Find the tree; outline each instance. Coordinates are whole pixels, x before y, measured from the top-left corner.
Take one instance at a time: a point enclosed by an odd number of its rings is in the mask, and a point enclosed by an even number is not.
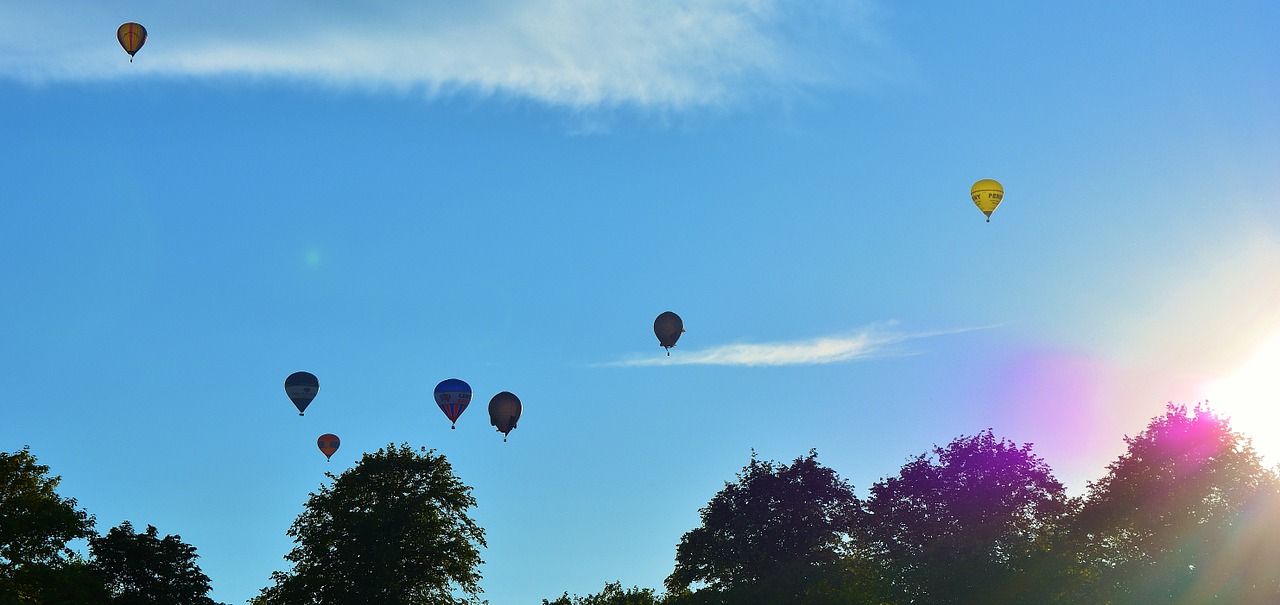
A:
[[[297,544],[285,558],[294,565],[290,573],[274,572],[274,585],[264,589],[254,602],[262,604],[301,605],[344,605],[354,603],[376,603],[382,605],[426,605],[472,603],[479,602],[479,547],[485,546],[484,532],[466,513],[476,503],[469,488],[456,477],[445,457],[423,449],[416,452],[406,445],[390,446],[362,457],[359,463],[339,476],[327,475],[333,483],[311,494],[304,511],[287,531]],[[454,597],[455,588],[466,597]]]
[[[1067,507],[1063,486],[1052,475],[1049,466],[1031,452],[1031,444],[1018,445],[1003,439],[997,440],[990,429],[976,435],[957,438],[944,448],[935,446],[931,453],[921,454],[905,464],[898,475],[873,484],[860,526],[874,555],[881,560],[908,601],[934,603],[1013,603],[1033,600],[1017,580],[1030,565],[1043,538],[1060,521]]]
[[[665,583],[671,595],[687,595],[692,584],[703,583],[708,588],[676,602],[730,602],[749,595],[756,602],[785,603],[801,600],[809,584],[840,563],[860,504],[850,485],[817,462],[815,450],[788,465],[760,461],[753,455],[735,483],[727,483],[700,512],[703,525],[684,534],[677,548],[676,567]]]
[[[555,601],[542,600],[542,605],[660,605],[662,600],[653,589],[634,587],[624,590],[619,582],[606,583],[603,590],[599,593],[582,597],[576,596],[570,597],[567,592]]]
[[[77,555],[57,564],[38,564],[24,566],[14,574],[10,582],[0,581],[0,605],[112,605],[111,597],[105,586],[88,561]]]
[[[76,508],[76,499],[59,497],[56,491],[61,477],[48,477],[49,467],[39,464],[26,447],[14,454],[0,452],[0,570],[11,569],[16,566],[37,563],[51,564],[63,561],[74,553],[66,546],[69,541],[93,536],[94,519],[85,512]]]
[[[13,454],[0,452],[0,603],[60,602],[52,594],[60,589],[81,586],[84,575],[73,550],[67,546],[70,541],[93,536],[94,519],[76,506],[76,499],[59,497],[56,490],[61,478],[48,475],[49,467],[39,464],[27,447]],[[91,592],[93,587],[89,586],[84,590]]]
[[[104,535],[89,540],[93,560],[91,566],[111,592],[113,605],[214,605],[214,601],[206,595],[211,591],[210,580],[198,567],[196,549],[175,535],[158,536],[157,528],[148,524],[145,532],[135,533],[131,523],[127,520]]]
[[[1190,412],[1186,406],[1169,404],[1164,415],[1156,417],[1135,437],[1125,437],[1128,450],[1108,466],[1107,476],[1089,484],[1086,500],[1076,522],[1076,531],[1086,543],[1082,555],[1095,569],[1095,579],[1085,597],[1099,603],[1280,603],[1280,550],[1274,541],[1280,526],[1280,495],[1276,471],[1264,468],[1249,439],[1231,429],[1228,422],[1200,404]]]

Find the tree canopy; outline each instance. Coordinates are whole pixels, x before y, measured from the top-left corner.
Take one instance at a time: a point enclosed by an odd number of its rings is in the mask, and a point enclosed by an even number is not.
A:
[[[666,581],[667,590],[677,594],[699,582],[714,592],[754,591],[759,598],[763,586],[769,586],[775,602],[794,597],[812,576],[839,562],[854,524],[859,504],[851,486],[832,470],[819,464],[815,450],[795,460],[790,465],[758,460],[754,455],[734,483],[728,483],[701,511],[702,525],[684,534],[677,548],[675,569]]]
[[[1047,464],[1031,452],[1031,444],[1020,445],[996,437],[990,428],[973,436],[963,436],[908,461],[896,477],[886,478],[872,485],[860,528],[872,551],[892,573],[894,581],[907,598],[920,602],[940,603],[991,602],[1011,603],[1020,598],[1015,576],[1025,568],[1041,534],[1061,520],[1066,510],[1065,488],[1053,476]]]
[[[1090,485],[1075,530],[1085,544],[1083,556],[1096,571],[1089,586],[1093,598],[1116,603],[1280,603],[1280,548],[1275,545],[1280,518],[1280,483],[1274,470],[1264,467],[1250,440],[1229,427],[1229,423],[1198,404],[1194,409],[1170,404],[1164,415],[1154,418],[1140,434],[1125,438],[1128,450],[1108,466],[1107,475]]]
[[[286,604],[343,605],[353,603],[375,603],[389,605],[448,605],[479,602],[479,548],[485,546],[484,532],[467,514],[476,503],[469,488],[456,477],[445,457],[423,449],[416,452],[407,445],[390,445],[371,454],[367,452],[357,464],[339,476],[327,475],[332,482],[311,495],[302,513],[287,532],[297,544],[285,558],[293,564],[291,571],[273,573],[274,585],[264,589],[254,602],[262,604]]]
[[[61,479],[57,476],[48,476],[49,467],[39,464],[27,447],[13,454],[0,452],[0,569],[32,564],[51,564],[61,562],[74,553],[66,544],[72,540],[93,536],[94,519],[76,506],[76,499],[60,497],[56,491]]]
[[[620,582],[606,583],[601,593],[570,597],[567,592],[554,601],[542,600],[542,605],[660,605],[662,599],[653,589],[634,587],[627,589],[623,589]]]
[[[864,500],[835,471],[818,463],[815,450],[787,464],[752,458],[700,511],[701,524],[681,536],[665,592],[607,582],[600,593],[542,601],[544,605],[874,605],[939,604],[1134,605],[1146,603],[1260,605],[1280,604],[1280,469],[1265,467],[1250,441],[1205,406],[1171,406],[1135,436],[1123,438],[1127,448],[1080,497],[1068,499],[1048,465],[1026,445],[996,437],[990,428],[909,458],[897,473],[875,482]],[[273,583],[250,602],[256,605],[344,605],[350,603],[421,605],[478,605],[483,530],[468,516],[476,501],[442,454],[390,444],[319,487],[287,532],[296,544],[286,556],[292,569],[272,574]],[[99,537],[93,530],[94,518],[56,491],[60,481],[25,448],[14,454],[0,453],[0,605],[212,605],[209,579],[199,568],[194,547],[149,525],[139,533],[128,520]],[[70,546],[87,538],[88,556]]]
[[[13,454],[0,452],[0,604],[17,603],[87,603],[104,595],[87,572],[87,566],[67,544],[73,540],[87,538],[93,535],[94,518],[78,507],[75,499],[62,497],[56,492],[61,478],[49,475],[49,467],[39,464],[27,447]]]
[[[156,527],[148,525],[144,532],[135,532],[131,523],[127,521],[109,530],[105,536],[91,538],[89,542],[92,555],[92,567],[112,596],[113,605],[215,605],[208,594],[211,590],[210,580],[197,565],[196,548],[182,541],[179,535],[167,535],[161,538]]]

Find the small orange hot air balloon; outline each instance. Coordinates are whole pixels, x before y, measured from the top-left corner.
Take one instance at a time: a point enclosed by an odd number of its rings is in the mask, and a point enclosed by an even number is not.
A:
[[[325,434],[318,437],[317,445],[321,452],[325,454],[327,462],[338,449],[340,445],[340,440],[335,434]]]
[[[147,38],[147,31],[142,25],[134,22],[128,22],[121,25],[117,31],[117,38],[121,46],[130,56],[131,63],[136,52],[143,46]]]

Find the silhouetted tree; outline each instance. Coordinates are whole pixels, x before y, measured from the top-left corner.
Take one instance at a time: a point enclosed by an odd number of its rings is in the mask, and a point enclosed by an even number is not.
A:
[[[826,566],[808,583],[802,596],[796,603],[804,605],[904,605],[908,603],[889,581],[889,574],[880,561],[872,557],[860,547],[851,549],[835,566]]]
[[[298,543],[285,558],[294,564],[290,573],[274,572],[274,585],[263,590],[253,603],[279,605],[343,605],[366,603],[385,605],[457,604],[479,601],[479,548],[485,545],[483,530],[466,513],[476,503],[469,489],[454,475],[447,459],[424,449],[416,453],[406,445],[391,445],[372,454],[366,453],[357,465],[338,476],[327,475],[334,482],[311,495],[303,512],[287,532]],[[455,588],[466,598],[454,597]]]
[[[666,582],[672,603],[711,603],[750,602],[779,604],[801,602],[809,586],[839,566],[847,551],[848,541],[859,504],[850,486],[832,470],[817,463],[815,451],[787,465],[760,461],[754,455],[734,483],[728,483],[701,511],[702,525],[684,534],[677,548],[675,569]],[[706,587],[690,595],[690,587],[698,582]]]
[[[136,533],[130,522],[125,521],[120,526],[110,529],[105,536],[92,538],[89,542],[92,559],[91,567],[101,578],[112,596],[112,605],[216,605],[208,595],[211,590],[210,580],[195,563],[198,557],[194,547],[182,541],[179,535],[167,535],[161,538],[154,526],[148,525],[145,531]]]
[[[90,594],[95,594],[92,579],[86,581],[83,564],[68,546],[68,541],[92,537],[94,520],[84,511],[77,508],[75,499],[59,497],[56,490],[61,478],[48,475],[49,467],[39,464],[27,447],[13,454],[0,452],[0,603],[61,603],[64,595],[82,595],[90,603]]]
[[[590,594],[582,597],[576,596],[570,597],[567,592],[555,601],[542,600],[542,605],[661,605],[662,600],[653,589],[634,587],[624,590],[619,582],[606,583],[603,590],[597,594]]]
[[[1067,508],[1064,489],[1041,459],[1031,453],[1031,444],[1019,446],[1004,439],[997,440],[990,429],[973,436],[963,436],[910,460],[896,476],[873,484],[860,526],[875,555],[882,560],[906,601],[937,604],[1036,602],[1022,580],[1043,542],[1040,538],[1058,524]]]
[[[1154,419],[1135,437],[1126,437],[1127,451],[1108,466],[1108,475],[1090,485],[1074,531],[1086,542],[1082,555],[1095,569],[1080,599],[1098,603],[1191,603],[1280,604],[1280,513],[1276,471],[1264,468],[1249,439],[1232,430],[1227,420],[1217,417],[1206,407],[1197,405],[1193,411],[1170,403],[1165,414]]]

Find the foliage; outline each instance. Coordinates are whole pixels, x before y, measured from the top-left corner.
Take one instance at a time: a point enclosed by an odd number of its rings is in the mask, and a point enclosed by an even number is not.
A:
[[[0,605],[36,604],[41,605],[112,605],[111,597],[101,579],[88,562],[74,555],[68,560],[55,564],[39,564],[27,565],[16,571],[8,581],[0,580]]]
[[[1018,445],[995,437],[990,429],[973,436],[963,436],[910,460],[896,476],[873,484],[860,525],[872,553],[881,559],[905,597],[914,602],[944,603],[1013,603],[1027,598],[1017,578],[1029,565],[1042,537],[1060,521],[1066,509],[1065,491],[1044,461],[1031,453],[1031,444]]]
[[[818,565],[798,565],[790,570],[784,570],[753,583],[718,589],[705,588],[697,591],[683,590],[666,594],[660,605],[758,605],[764,603],[771,605],[896,605],[900,603],[884,579],[884,575],[875,562],[859,556],[848,555],[833,563]]]
[[[0,604],[17,603],[90,603],[96,593],[91,579],[86,582],[85,566],[68,546],[69,541],[92,537],[94,519],[84,511],[76,508],[76,500],[59,496],[55,491],[61,478],[48,475],[49,467],[39,464],[27,447],[13,454],[0,452]]]
[[[797,458],[791,465],[763,462],[753,456],[734,483],[728,483],[701,511],[702,525],[684,534],[677,548],[675,569],[665,583],[672,595],[685,594],[694,583],[704,583],[711,593],[735,594],[753,592],[759,602],[783,603],[797,597],[827,567],[836,565],[841,559],[860,504],[851,487],[833,471],[819,464],[812,449],[807,456]],[[707,590],[700,590],[698,599],[713,597]]]
[[[179,535],[167,535],[160,539],[156,527],[148,525],[145,532],[135,533],[131,523],[127,521],[112,529],[104,536],[90,539],[92,566],[111,594],[113,605],[214,605],[214,601],[207,596],[211,589],[210,580],[196,564],[197,555],[194,547],[182,541]]]
[[[1082,556],[1097,572],[1086,596],[1099,602],[1124,603],[1280,603],[1280,550],[1274,541],[1280,527],[1277,473],[1264,468],[1250,441],[1230,428],[1228,422],[1198,404],[1193,411],[1170,403],[1165,414],[1152,420],[1136,437],[1126,437],[1127,451],[1109,466],[1107,476],[1089,484],[1088,495],[1075,527],[1084,544]]]
[[[365,454],[357,465],[338,476],[327,475],[334,482],[312,494],[304,511],[287,531],[297,544],[285,558],[294,564],[290,573],[274,572],[274,585],[264,589],[254,602],[264,604],[289,604],[344,605],[353,603],[402,604],[453,604],[479,601],[479,548],[485,545],[483,530],[466,513],[476,503],[469,489],[454,475],[447,459],[424,449],[417,453],[406,445],[391,445],[372,454]],[[454,597],[455,589],[466,597]]]
[[[76,499],[60,497],[56,492],[61,477],[48,477],[49,467],[39,464],[26,447],[14,454],[0,453],[0,571],[27,564],[51,564],[60,562],[74,553],[66,546],[69,541],[93,535],[93,519],[85,511],[76,509]]]
[[[662,600],[653,589],[634,587],[624,590],[619,582],[606,583],[601,593],[581,597],[577,596],[570,597],[567,592],[555,601],[542,600],[542,605],[661,605]]]

